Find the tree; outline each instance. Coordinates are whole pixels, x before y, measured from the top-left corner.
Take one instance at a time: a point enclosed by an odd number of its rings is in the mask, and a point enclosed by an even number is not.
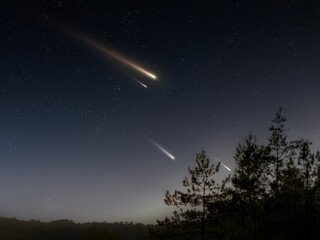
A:
[[[272,123],[269,129],[271,135],[268,139],[268,143],[266,146],[266,150],[268,154],[267,159],[268,163],[266,169],[268,185],[269,197],[266,203],[269,219],[273,225],[274,232],[275,236],[272,237],[280,240],[280,236],[284,230],[284,228],[279,226],[287,221],[288,217],[284,210],[290,207],[286,202],[288,194],[287,189],[289,188],[285,183],[291,176],[285,176],[285,173],[294,173],[290,170],[294,170],[296,151],[297,151],[302,140],[292,141],[288,141],[287,136],[288,129],[285,128],[285,124],[287,120],[281,107],[279,109],[275,116],[271,121]],[[291,165],[292,169],[285,169]]]
[[[236,149],[235,160],[237,166],[233,176],[231,179],[233,187],[230,192],[233,201],[238,203],[234,204],[238,208],[233,209],[234,213],[241,213],[239,216],[243,219],[248,217],[248,222],[250,234],[254,240],[257,239],[258,221],[258,211],[262,201],[266,193],[266,177],[265,173],[266,159],[266,152],[264,147],[257,144],[256,139],[251,133],[245,139],[243,144],[239,144]]]
[[[211,178],[219,169],[219,165],[211,165],[204,151],[197,154],[196,165],[194,169],[187,168],[191,177],[183,179],[183,186],[187,188],[185,192],[177,190],[172,194],[167,190],[165,204],[176,206],[179,210],[174,212],[173,217],[165,219],[162,224],[170,227],[173,238],[178,240],[184,232],[183,226],[187,226],[189,235],[184,235],[182,239],[200,239],[191,233],[195,229],[202,239],[214,236],[217,239],[255,239],[317,239],[320,234],[320,180],[320,152],[312,153],[310,141],[304,140],[288,141],[287,131],[285,127],[286,119],[281,108],[276,114],[269,129],[271,134],[265,145],[258,144],[255,137],[250,133],[238,146],[234,157],[236,165],[231,181],[231,185],[225,185],[228,178],[219,185]],[[164,234],[161,239],[168,239]]]
[[[270,179],[270,193],[276,196],[281,192],[281,188],[283,185],[283,171],[287,166],[288,162],[292,160],[295,156],[296,152],[304,141],[300,139],[301,140],[288,141],[287,136],[288,129],[285,126],[287,119],[284,114],[284,110],[280,107],[274,118],[271,120],[272,124],[269,128],[271,135],[268,139],[268,143],[266,149],[269,153],[268,159],[268,172]]]
[[[186,192],[175,190],[173,194],[168,191],[166,192],[164,200],[166,204],[178,207],[180,211],[175,211],[173,216],[170,222],[167,217],[166,222],[180,224],[188,224],[186,225],[194,224],[194,226],[200,225],[201,239],[205,239],[206,231],[206,219],[208,212],[208,204],[213,201],[215,197],[216,197],[221,186],[215,183],[215,180],[212,178],[214,174],[218,172],[220,167],[220,162],[216,165],[210,163],[210,161],[207,157],[204,150],[196,155],[196,165],[194,169],[188,167],[188,171],[191,177],[187,177],[181,182],[186,189]],[[158,223],[164,223],[163,221]]]
[[[318,227],[314,224],[315,220],[314,214],[318,211],[315,207],[316,196],[315,191],[316,187],[318,167],[317,166],[317,162],[319,155],[318,151],[316,154],[311,153],[310,147],[312,142],[306,141],[302,141],[299,147],[298,165],[299,171],[300,183],[302,187],[300,195],[302,196],[300,202],[300,212],[302,212],[301,216],[299,219],[300,221],[300,226],[302,226],[301,230],[305,232],[304,239],[310,239],[310,232],[314,232],[313,228]],[[302,222],[300,219],[304,220]]]

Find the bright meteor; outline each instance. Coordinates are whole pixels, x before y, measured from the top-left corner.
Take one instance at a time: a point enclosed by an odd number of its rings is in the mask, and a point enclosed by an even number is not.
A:
[[[152,143],[160,150],[172,160],[175,161],[175,157],[165,149],[157,143],[155,142],[151,139],[147,137],[150,142]]]
[[[137,81],[138,83],[144,87],[147,88],[147,86],[138,80]]]
[[[96,40],[78,32],[68,29],[69,30],[67,31],[80,40],[84,43],[88,45],[104,55],[106,55],[112,58],[121,62],[135,70],[152,79],[152,80],[156,80],[157,76],[149,71],[148,71],[139,65],[130,60],[118,53],[113,50],[112,50]]]
[[[147,85],[146,85],[134,77],[131,76],[135,81],[145,88],[148,88]]]
[[[209,154],[216,162],[220,161],[218,162],[227,170],[231,172],[232,170],[221,161],[216,157],[212,156],[209,152]]]
[[[224,164],[220,161],[221,165],[229,171],[231,172],[231,169]]]

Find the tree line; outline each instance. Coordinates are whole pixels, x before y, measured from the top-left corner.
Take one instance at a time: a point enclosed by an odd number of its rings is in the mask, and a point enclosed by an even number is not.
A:
[[[196,155],[196,164],[194,168],[188,168],[188,176],[182,182],[185,191],[176,190],[172,193],[167,190],[164,200],[166,204],[177,208],[171,217],[167,217],[163,220],[158,220],[158,225],[150,230],[150,234],[157,239],[251,239],[255,240],[266,239],[284,240],[289,239],[320,239],[320,152],[311,152],[311,142],[304,139],[288,140],[285,112],[280,108],[272,120],[269,129],[270,135],[265,144],[259,144],[255,136],[251,133],[237,146],[234,157],[236,166],[232,174],[218,184],[213,176],[220,170],[220,163],[216,164],[211,163],[204,150]]]
[[[13,218],[8,218],[0,217],[0,239],[3,240],[139,240],[150,239],[148,230],[149,226],[139,223],[126,222],[114,223],[78,223],[68,220],[57,220],[49,222],[41,222],[36,220],[24,221]]]

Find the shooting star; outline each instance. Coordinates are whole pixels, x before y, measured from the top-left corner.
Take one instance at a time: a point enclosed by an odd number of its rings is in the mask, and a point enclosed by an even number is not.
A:
[[[72,35],[74,37],[78,39],[82,42],[104,55],[112,58],[128,66],[144,75],[153,80],[157,80],[157,76],[149,71],[145,69],[131,60],[127,58],[113,50],[107,47],[103,44],[92,38],[82,33],[76,31],[69,28],[64,27],[65,31]]]
[[[147,88],[147,86],[138,80],[137,81],[138,83],[144,87]]]
[[[148,137],[146,138],[152,143],[161,151],[172,160],[175,161],[175,157],[165,149],[157,143]]]
[[[216,160],[214,161],[217,161],[227,170],[231,172],[232,170],[227,166],[220,160],[216,157],[212,156],[209,152],[209,155],[214,159]]]
[[[220,161],[221,165],[229,171],[231,172],[231,169],[225,165],[225,164]]]
[[[132,76],[130,77],[132,78],[138,83],[142,86],[146,88],[148,88],[147,85],[146,85],[140,81],[136,78]]]

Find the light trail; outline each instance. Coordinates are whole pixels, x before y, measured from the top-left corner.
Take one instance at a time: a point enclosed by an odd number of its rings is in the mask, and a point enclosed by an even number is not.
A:
[[[227,170],[231,172],[232,170],[227,166],[220,160],[216,157],[213,156],[209,153],[208,153],[213,159],[214,160],[217,162],[218,160],[218,164],[219,163]]]
[[[220,161],[221,165],[227,169],[227,170],[231,172],[231,169],[225,165],[225,164]]]
[[[85,34],[80,31],[76,30],[65,23],[60,22],[56,20],[49,20],[46,18],[41,14],[33,9],[29,9],[27,6],[23,6],[23,10],[27,9],[34,13],[34,17],[41,23],[45,22],[49,22],[51,25],[59,30],[61,30],[91,47],[103,54],[113,58],[123,63],[137,71],[152,79],[152,80],[156,80],[157,76],[153,73],[143,68],[143,67],[113,50],[105,46],[104,44]],[[19,4],[17,7],[21,8]]]
[[[156,80],[157,76],[149,71],[148,71],[139,65],[130,60],[113,50],[107,47],[103,44],[99,42],[94,39],[89,37],[84,34],[75,31],[68,28],[69,29],[63,28],[69,33],[73,36],[80,40],[82,42],[86,44],[104,55],[106,55],[130,67],[139,72],[152,79],[152,80]]]
[[[152,143],[161,151],[172,160],[175,161],[175,157],[160,145],[148,137],[146,138]]]
[[[132,78],[138,83],[142,86],[146,88],[148,88],[147,85],[146,85],[140,81],[136,78],[132,76],[130,77]]]
[[[137,81],[138,83],[144,87],[147,88],[147,86],[138,80]]]

